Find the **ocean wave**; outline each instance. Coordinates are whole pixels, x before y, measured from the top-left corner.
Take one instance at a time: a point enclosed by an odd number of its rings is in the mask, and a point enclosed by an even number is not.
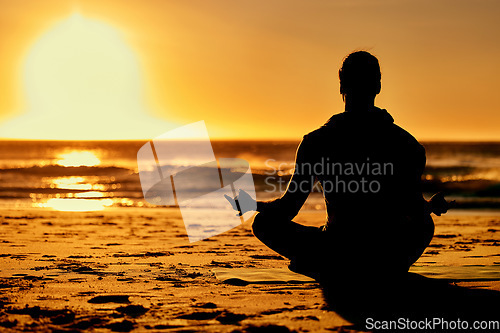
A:
[[[51,176],[55,177],[72,176],[85,176],[120,175],[131,172],[131,170],[126,168],[115,166],[89,166],[69,167],[57,165],[47,165],[43,166],[35,166],[11,168],[7,168],[1,169],[2,174],[8,173],[13,174],[19,174],[39,176]]]

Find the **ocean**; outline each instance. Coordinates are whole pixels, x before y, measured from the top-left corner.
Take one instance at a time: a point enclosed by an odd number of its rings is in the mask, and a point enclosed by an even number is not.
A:
[[[147,141],[16,141],[6,140],[0,142],[0,206],[16,208],[36,207],[34,208],[79,211],[92,211],[116,207],[150,208],[159,206],[146,202],[142,192],[137,161],[137,151]],[[500,143],[452,142],[424,142],[427,154],[427,165],[423,177],[423,190],[427,197],[440,190],[450,199],[456,200],[458,209],[480,209],[495,210],[500,209]],[[258,199],[265,200],[278,196],[284,189],[292,171],[298,141],[211,141],[216,158],[242,158],[250,164]],[[306,209],[324,209],[321,194],[313,193],[306,203]]]

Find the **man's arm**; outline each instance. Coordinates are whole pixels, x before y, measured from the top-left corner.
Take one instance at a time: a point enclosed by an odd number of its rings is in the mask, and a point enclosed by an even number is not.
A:
[[[256,210],[260,212],[275,214],[281,218],[290,219],[290,220],[296,216],[306,200],[314,185],[315,181],[314,177],[310,172],[312,165],[306,163],[311,163],[308,158],[308,151],[304,139],[299,146],[296,153],[295,167],[294,172],[285,192],[281,197],[270,201],[257,201]],[[238,196],[234,198],[224,195],[232,206],[234,210],[239,211],[239,216],[255,208],[255,204],[247,205],[241,203],[255,202],[246,191],[240,190]]]
[[[423,196],[422,191],[422,183],[421,176],[424,171],[426,163],[426,157],[425,150],[422,146],[420,154],[421,155],[419,163],[419,167],[417,175],[415,182],[416,186],[412,190],[415,199],[415,203],[412,210],[414,215],[419,215],[423,213],[425,215],[429,215],[433,213],[438,216],[447,212],[449,208],[453,206],[455,202],[447,202],[444,197],[442,193],[438,193],[433,196],[430,200],[426,200]]]
[[[310,172],[312,168],[311,162],[308,158],[309,151],[306,147],[307,145],[304,139],[299,146],[296,153],[295,168],[286,190],[284,194],[279,198],[269,201],[261,201],[257,202],[257,211],[266,213],[275,214],[283,218],[291,220],[297,215],[313,188],[315,181],[314,174],[313,176]]]

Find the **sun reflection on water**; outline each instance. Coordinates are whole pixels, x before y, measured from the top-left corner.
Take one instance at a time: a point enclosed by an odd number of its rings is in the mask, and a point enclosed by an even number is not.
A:
[[[51,179],[50,182],[51,182],[50,187],[53,188],[63,189],[78,190],[91,190],[92,188],[92,184],[87,183],[83,183],[85,182],[85,178],[83,177],[58,177],[60,178]]]
[[[113,200],[108,198],[109,199],[102,199],[98,200],[90,199],[61,198],[60,198],[52,198],[43,203],[38,203],[36,207],[51,208],[60,211],[70,211],[74,212],[93,211],[98,211],[110,206],[113,204]]]
[[[73,151],[69,153],[60,154],[59,157],[60,159],[55,162],[59,165],[66,167],[76,167],[85,166],[90,167],[100,165],[101,161],[95,154],[89,151]]]
[[[46,194],[36,194],[34,193],[30,195],[33,201],[32,206],[36,207],[53,209],[59,211],[83,212],[86,211],[99,211],[111,206],[116,202],[113,198],[113,193],[105,192],[110,189],[114,190],[119,186],[108,182],[114,182],[114,177],[86,176],[73,175],[75,176],[55,177],[44,177],[42,188],[48,189]],[[101,164],[101,160],[93,152],[84,150],[83,151],[76,150],[68,152],[61,153],[55,163],[60,166],[73,168],[84,167],[94,167]],[[75,169],[78,175],[78,169]]]
[[[73,196],[73,197],[78,198],[103,198],[105,195],[105,193],[97,191],[88,191],[90,192],[76,193]]]

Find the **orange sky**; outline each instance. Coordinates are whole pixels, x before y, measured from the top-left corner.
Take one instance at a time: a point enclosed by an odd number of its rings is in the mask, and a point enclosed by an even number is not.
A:
[[[9,132],[28,138],[146,138],[158,135],[164,123],[165,131],[175,126],[204,119],[213,138],[275,138],[300,139],[302,135],[320,126],[333,114],[343,110],[337,74],[342,58],[353,50],[366,49],[379,57],[382,69],[382,92],[376,101],[376,105],[388,109],[398,123],[421,140],[500,140],[500,108],[496,102],[500,80],[500,43],[497,35],[500,30],[500,3],[496,1],[354,1],[240,0],[158,1],[106,1],[0,0],[0,90],[0,138],[10,120],[18,118]],[[69,104],[52,103],[57,97],[42,90],[38,93],[47,105],[57,104],[74,122],[45,115],[27,81],[47,82],[51,92],[61,85],[61,94],[66,96],[74,83],[84,93],[87,86],[95,88],[96,81],[53,82],[59,78],[39,69],[29,69],[29,55],[33,56],[34,45],[61,22],[65,22],[77,12],[84,18],[83,29],[95,21],[100,22],[95,32],[116,30],[122,40],[116,40],[116,50],[127,47],[136,61],[138,70],[136,110],[149,119],[158,119],[154,130],[124,114],[119,114],[120,102],[128,106],[128,90],[110,90],[116,111],[99,110],[99,101],[87,105],[97,105],[94,111],[86,111],[87,104],[69,108]],[[35,130],[23,123],[30,112],[38,112]],[[79,124],[86,124],[86,137],[72,137]],[[110,80],[106,63],[95,65]]]

